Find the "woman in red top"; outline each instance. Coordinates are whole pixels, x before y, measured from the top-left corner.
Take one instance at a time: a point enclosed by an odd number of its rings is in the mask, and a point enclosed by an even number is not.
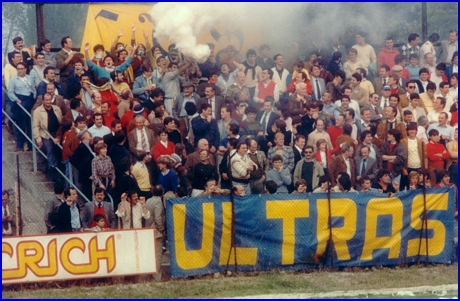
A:
[[[175,153],[175,145],[171,142],[168,139],[168,134],[166,130],[162,128],[159,135],[160,139],[161,140],[157,142],[152,149],[153,156],[155,160],[163,156],[167,156],[168,157]]]
[[[431,183],[439,183],[438,176],[438,172],[444,169],[445,161],[450,158],[450,155],[446,148],[443,144],[439,143],[440,140],[439,131],[435,129],[433,129],[428,132],[429,138],[429,143],[427,144],[428,162],[428,167],[430,171],[431,175]]]

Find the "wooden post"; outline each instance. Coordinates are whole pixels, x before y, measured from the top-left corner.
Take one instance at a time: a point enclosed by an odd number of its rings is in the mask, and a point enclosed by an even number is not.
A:
[[[40,43],[40,42],[46,38],[45,29],[44,9],[44,3],[37,3],[36,5],[35,3],[36,9],[36,17],[37,37],[37,52],[39,47]]]
[[[428,38],[427,25],[427,4],[426,2],[422,2],[422,40],[421,42],[422,44],[426,42]]]

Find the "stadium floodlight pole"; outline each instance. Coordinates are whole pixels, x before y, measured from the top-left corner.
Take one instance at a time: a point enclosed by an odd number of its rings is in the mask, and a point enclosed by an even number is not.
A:
[[[235,275],[237,272],[237,264],[236,243],[235,218],[234,203],[234,194],[233,185],[231,185],[232,189],[230,191],[230,201],[232,210],[231,227],[231,246],[230,248],[226,266],[225,273],[227,275],[232,249],[234,250],[234,269]],[[230,182],[232,183],[233,176],[232,175],[231,164],[231,160],[237,153],[236,149],[233,155],[230,155],[230,150],[229,150],[227,166],[227,174]]]

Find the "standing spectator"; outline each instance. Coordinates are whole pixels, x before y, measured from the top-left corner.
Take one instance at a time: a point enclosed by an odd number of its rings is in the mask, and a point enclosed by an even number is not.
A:
[[[65,188],[63,195],[65,200],[59,207],[58,212],[58,226],[63,233],[70,232],[83,232],[82,222],[80,215],[80,207],[77,202],[78,196],[76,190],[73,188]]]
[[[29,71],[32,67],[34,63],[33,59],[30,56],[29,52],[23,50],[24,46],[24,42],[22,38],[20,37],[16,37],[12,40],[14,48],[14,50],[13,51],[8,53],[8,60],[10,64],[13,64],[13,58],[16,53],[18,53],[22,56],[21,62],[25,62],[27,70],[27,74],[29,74]]]
[[[2,236],[12,236],[14,232],[15,234],[14,227],[14,217],[15,215],[10,202],[9,197],[9,193],[7,190],[3,190],[2,193]]]
[[[66,36],[61,39],[61,44],[62,48],[56,55],[56,68],[60,70],[59,74],[60,76],[60,82],[65,92],[67,89],[67,80],[70,74],[70,69],[73,67],[71,63],[72,59],[77,52],[72,51],[73,42],[69,36]],[[88,54],[86,57],[89,58]]]
[[[112,195],[112,191],[115,186],[116,180],[115,169],[111,159],[107,155],[108,150],[106,144],[102,142],[95,145],[94,149],[96,156],[92,161],[91,167],[92,171],[93,184],[95,188],[100,187],[104,189],[108,194]]]
[[[69,105],[65,102],[67,102],[62,95],[58,95],[56,91],[57,91],[56,88],[55,83],[51,82],[45,85],[45,89],[46,89],[43,94],[47,93],[51,95],[52,96],[51,103],[52,104],[59,107],[63,116],[67,115]],[[33,111],[39,106],[43,104],[43,95],[40,95],[36,94],[38,95],[37,100],[32,110]]]
[[[377,57],[375,53],[374,48],[370,45],[366,43],[365,38],[366,40],[366,35],[362,32],[356,34],[356,42],[358,43],[353,46],[352,47],[356,49],[358,52],[356,60],[361,63],[368,73],[370,73],[368,69],[370,63],[374,63],[374,65],[377,61]]]
[[[384,64],[385,65],[380,65],[378,71],[379,77],[374,79],[374,84],[375,92],[380,96],[382,96],[383,87],[387,86],[388,84],[388,78],[390,70],[390,68],[388,65]]]
[[[237,145],[240,141],[238,139],[234,138],[230,138],[227,142],[227,151],[223,154],[222,159],[219,165],[219,170],[221,177],[221,188],[224,189],[232,189],[232,183],[230,179],[229,178],[229,171],[228,173],[229,163],[230,153],[235,153],[232,151],[236,150]],[[266,164],[266,160],[265,155],[263,152],[257,152],[258,153],[256,154],[261,153],[264,155],[265,161]],[[261,183],[263,183],[264,178],[261,178]],[[252,177],[254,173],[255,172],[251,173],[251,177]],[[248,157],[250,155],[249,151],[248,153]],[[251,188],[252,190],[252,185]]]
[[[135,78],[132,91],[133,95],[141,100],[141,102],[145,107],[145,103],[150,102],[149,92],[160,86],[159,79],[153,76],[153,68],[149,65],[143,65],[142,68],[142,75]],[[113,71],[116,72],[122,72],[120,71]]]
[[[401,54],[405,55],[407,59],[407,61],[410,61],[410,56],[414,54],[415,54],[419,55],[420,49],[418,45],[419,41],[419,35],[415,33],[411,33],[408,37],[408,43],[402,46],[400,50]]]
[[[10,79],[8,89],[8,97],[13,103],[11,109],[12,117],[18,126],[27,136],[31,137],[31,127],[30,118],[18,104],[21,104],[29,114],[35,102],[36,92],[34,84],[31,77],[26,74],[27,66],[23,61],[16,64],[17,74]],[[32,145],[20,131],[14,126],[14,131],[16,139],[16,152],[23,151],[24,143],[27,142],[28,148],[32,150]]]
[[[411,54],[409,58],[409,65],[408,65],[404,68],[408,71],[410,80],[419,80],[420,78],[419,72],[420,70],[419,63],[419,59],[418,54]]]
[[[273,59],[275,63],[275,67],[272,68],[273,74],[273,81],[278,85],[280,96],[279,94],[279,99],[283,99],[284,96],[287,92],[287,88],[288,84],[287,82],[287,78],[290,73],[287,69],[283,68],[283,56],[280,54],[276,54]]]
[[[428,80],[429,75],[430,71],[426,68],[425,69],[424,67],[419,70],[419,80],[417,80],[415,81],[417,85],[415,92],[420,94],[426,92],[428,84],[433,82]]]
[[[212,118],[212,105],[207,103],[201,104],[200,115],[194,118],[193,118],[191,122],[194,136],[194,145],[198,145],[198,141],[203,138],[207,140],[211,146],[210,151],[214,155],[218,149],[220,142],[220,137],[216,120]]]
[[[274,98],[274,102],[275,104],[279,102],[279,98],[281,94],[278,84],[272,80],[273,76],[273,70],[269,69],[264,69],[261,73],[261,79],[254,88],[255,90],[253,98],[250,98],[249,104],[250,105],[260,110],[263,106],[264,101],[267,96],[270,96]]]
[[[407,150],[405,146],[400,143],[401,139],[401,132],[396,129],[390,129],[387,134],[387,138],[385,142],[383,142],[379,150],[379,155],[381,159],[379,162],[381,164],[379,168],[390,171],[391,180],[394,184],[395,181],[398,185],[401,180],[401,176],[405,163],[408,159]]]
[[[447,149],[450,155],[451,159],[446,166],[449,172],[451,180],[451,183],[457,184],[458,182],[458,174],[457,176],[458,170],[458,128],[457,125],[454,129],[454,135],[453,140],[448,142],[447,147]]]
[[[184,79],[180,77],[180,74],[190,67],[191,63],[190,59],[188,57],[185,63],[180,68],[177,63],[171,62],[168,67],[168,71],[164,75],[161,83],[163,88],[165,92],[165,96],[164,100],[165,104],[165,107],[168,112],[172,112],[173,104],[174,100],[180,93],[180,83],[184,81]]]
[[[56,138],[56,134],[62,120],[62,115],[61,111],[58,107],[51,104],[52,95],[47,93],[44,96],[43,105],[36,109],[33,114],[33,125],[32,130],[33,136],[36,141],[38,147],[45,147],[47,156],[48,166],[53,172],[52,180],[55,181],[57,176],[53,169],[58,167],[58,164],[60,160],[59,155],[54,144],[59,144],[59,139]],[[47,134],[51,134],[51,137]]]
[[[166,130],[161,130],[160,133],[159,137],[160,139],[158,144],[158,142],[153,146],[152,151],[153,156],[154,160],[158,160],[161,157],[168,157],[175,153],[175,144],[168,140],[168,134]]]
[[[30,75],[33,79],[35,86],[36,89],[38,85],[44,78],[44,69],[47,67],[45,63],[45,57],[43,53],[37,53],[34,58],[36,60],[37,64],[33,66],[32,71],[31,69]]]
[[[306,146],[303,151],[304,151],[304,158],[298,162],[295,168],[293,175],[294,184],[295,183],[302,179],[306,181],[306,192],[312,192],[318,185],[318,181],[319,177],[324,175],[324,170],[320,163],[314,160],[314,152],[312,146]]]
[[[155,144],[156,140],[152,131],[145,126],[145,119],[143,115],[138,115],[134,118],[136,127],[135,129],[128,133],[129,149],[131,154],[134,159],[138,157],[140,154],[144,154],[148,157],[147,160],[150,160],[151,157],[150,152],[152,148]]]
[[[87,130],[91,133],[92,137],[98,137],[102,138],[106,135],[110,134],[111,133],[110,129],[107,126],[103,125],[103,117],[102,113],[95,113],[93,116],[94,125]]]
[[[387,135],[390,129],[398,129],[403,138],[407,137],[406,136],[406,130],[405,126],[403,122],[396,119],[397,112],[397,108],[393,106],[386,106],[384,110],[385,120],[382,121],[379,125],[377,129],[377,138],[382,142],[387,140]]]
[[[176,173],[171,168],[171,159],[168,157],[160,157],[157,161],[158,168],[160,172],[159,178],[158,180],[158,184],[162,185],[165,193],[171,191],[174,193],[176,193],[178,186],[178,178]]]
[[[328,174],[328,166],[330,161],[331,163],[332,159],[332,150],[331,148],[327,148],[327,143],[325,139],[321,138],[316,143],[316,148],[317,150],[314,155],[315,159],[318,163],[320,163],[324,170],[324,174]]]
[[[56,67],[56,54],[51,52],[51,42],[47,39],[40,41],[41,54],[42,53],[45,57],[45,64],[52,67]]]
[[[426,148],[424,145],[422,140],[416,137],[417,131],[417,124],[409,124],[407,127],[407,137],[401,140],[401,144],[407,149],[407,160],[404,161],[404,167],[402,171],[403,177],[401,187],[403,189],[408,186],[409,180],[407,176],[413,171],[417,171],[423,168],[427,168],[427,157]]]
[[[341,154],[336,156],[332,162],[330,163],[328,173],[329,171],[329,176],[332,180],[333,186],[337,185],[335,181],[339,173],[340,172],[346,172],[350,177],[352,186],[354,185],[355,177],[355,169],[354,164],[352,159],[351,159],[354,153],[354,150],[352,145],[348,143],[344,143],[340,148]]]
[[[447,76],[448,80],[450,80],[453,74],[456,73],[458,74],[458,51],[455,51],[452,57],[451,63],[447,68],[445,74]]]
[[[122,224],[122,229],[142,229],[142,219],[147,220],[152,216],[146,205],[146,201],[145,196],[138,196],[138,193],[134,191],[128,191],[128,193],[123,193],[121,197],[121,201],[118,206],[117,211],[114,213],[121,218]]]
[[[428,41],[426,41],[420,48],[420,56],[421,60],[420,62],[421,66],[425,65],[426,59],[426,54],[431,54],[433,58],[434,63],[436,63],[436,51],[434,45],[439,39],[439,34],[435,33],[433,33],[429,36]]]
[[[405,107],[403,110],[403,115],[405,111],[409,111],[412,112],[412,122],[417,122],[419,117],[423,116],[427,116],[425,110],[420,106],[420,102],[421,103],[419,94],[415,93],[411,93],[410,96],[410,101],[409,106]]]
[[[94,200],[85,204],[84,210],[81,216],[83,228],[91,228],[95,226],[94,215],[100,214],[104,216],[105,223],[104,228],[116,229],[116,217],[112,206],[110,202],[104,201],[105,195],[105,191],[102,187],[97,187],[94,192]]]
[[[354,160],[356,180],[355,187],[356,190],[360,191],[362,190],[361,183],[361,178],[366,177],[370,178],[368,180],[373,180],[378,171],[378,166],[377,161],[373,158],[369,157],[371,147],[365,145],[360,148],[360,156],[356,156]]]
[[[216,90],[216,86],[215,85],[207,84],[205,87],[205,97],[199,99],[196,103],[196,104],[198,111],[199,111],[202,105],[206,103],[211,105],[212,118],[218,121],[221,119],[221,109],[225,106],[225,102],[221,96],[217,96]]]
[[[186,81],[182,84],[183,92],[178,95],[175,100],[173,109],[172,110],[172,117],[177,118],[175,119],[182,118],[183,118],[187,116],[187,114],[185,110],[185,106],[187,102],[193,102],[195,105],[199,99],[199,95],[194,92],[194,88],[193,84],[189,81]]]
[[[428,168],[430,171],[431,182],[435,183],[439,182],[438,172],[444,169],[445,161],[450,158],[450,155],[446,148],[444,144],[439,143],[440,140],[439,131],[435,129],[431,129],[428,133],[429,138],[429,142],[426,147],[427,147],[428,159]]]
[[[394,60],[394,59],[400,52],[396,49],[394,47],[393,37],[387,37],[385,40],[385,46],[378,55],[377,63],[379,67],[383,64],[387,65],[391,68],[395,65]]]
[[[268,68],[269,69],[270,69],[276,66],[272,58],[269,57],[269,52],[270,50],[269,45],[265,44],[262,44],[259,48],[259,56],[257,56],[256,60],[256,64],[263,70]]]
[[[53,225],[49,219],[49,214],[55,212],[53,213],[57,213],[58,210],[60,205],[64,203],[66,199],[64,197],[65,182],[63,181],[58,181],[54,183],[54,194],[55,194],[46,204],[44,218],[45,225],[48,231]]]
[[[249,148],[247,155],[257,166],[257,168],[249,173],[251,174],[249,183],[251,190],[251,194],[263,194],[263,183],[266,178],[266,173],[268,170],[268,162],[264,152],[259,150],[258,149],[258,143],[256,139],[250,139],[248,144]]]
[[[137,157],[137,162],[133,165],[132,170],[132,174],[136,180],[139,187],[139,195],[148,198],[152,195],[150,193],[151,189],[151,179],[149,169],[146,164],[146,163],[150,162],[151,159],[152,158],[145,153],[140,153]]]
[[[269,149],[268,154],[269,167],[272,168],[272,158],[276,155],[281,155],[283,158],[283,166],[287,168],[291,173],[294,168],[294,154],[292,148],[293,147],[287,146],[285,144],[285,136],[283,133],[279,132],[277,134],[276,132],[274,139],[275,145]]]
[[[454,53],[458,51],[458,35],[457,31],[453,30],[452,29],[449,33],[449,40],[447,41],[441,41],[441,51],[440,62],[447,64],[445,65],[450,65],[451,63],[450,59],[454,57]]]
[[[237,144],[236,153],[231,160],[232,185],[234,186],[241,185],[244,189],[246,195],[251,194],[251,189],[249,184],[250,180],[250,173],[258,168],[258,167],[249,157],[247,153],[248,148],[247,143],[241,142]]]
[[[155,280],[160,280],[162,275],[161,266],[161,260],[163,252],[166,249],[163,246],[163,239],[165,235],[165,219],[163,203],[161,198],[163,195],[163,187],[160,185],[155,185],[153,189],[153,196],[146,201],[146,207],[150,213],[150,217],[145,222],[145,228],[155,228],[155,246],[156,264],[157,274],[153,275]]]
[[[116,183],[113,194],[114,207],[118,208],[118,205],[121,199],[122,194],[129,191],[133,191],[137,192],[139,191],[139,187],[134,177],[131,173],[131,166],[129,158],[124,158],[117,164],[119,171],[116,177]]]
[[[283,166],[283,158],[279,155],[275,155],[272,159],[273,168],[267,172],[267,181],[274,181],[277,185],[277,193],[288,193],[287,185],[291,185],[292,181],[291,174],[289,170]]]

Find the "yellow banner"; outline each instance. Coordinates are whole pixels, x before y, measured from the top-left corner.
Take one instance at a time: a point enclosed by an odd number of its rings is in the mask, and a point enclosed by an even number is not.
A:
[[[151,45],[153,46],[152,33],[154,26],[150,15],[153,5],[144,3],[128,4],[118,4],[102,3],[89,5],[82,45],[82,49],[86,43],[90,43],[91,47],[89,53],[91,57],[94,54],[92,48],[97,44],[102,44],[108,52],[112,44],[116,37],[119,30],[123,29],[123,35],[118,41],[128,45],[131,43],[131,27],[135,24],[137,28],[135,35],[136,43],[146,44],[143,35],[143,30],[147,33]],[[258,52],[259,45],[263,43],[255,30],[247,28],[230,28],[223,24],[218,24],[207,29],[197,37],[197,42],[203,44],[208,43],[212,43],[216,46],[215,53],[229,45],[233,45],[240,53],[241,59],[244,59],[245,53],[249,48],[253,48]],[[159,40],[161,45],[166,51],[171,42]]]

